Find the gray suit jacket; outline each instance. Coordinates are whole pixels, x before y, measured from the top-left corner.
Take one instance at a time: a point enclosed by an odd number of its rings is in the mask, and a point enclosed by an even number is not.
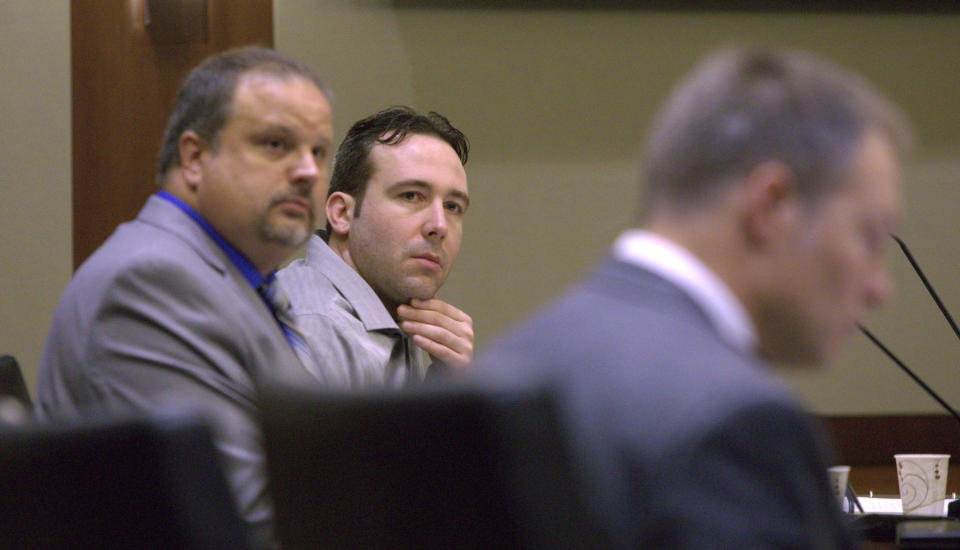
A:
[[[397,387],[408,381],[424,379],[430,357],[404,334],[373,289],[355,270],[343,261],[320,237],[315,235],[309,240],[305,257],[294,261],[276,274],[291,300],[298,327],[311,347],[329,387],[354,388]]]
[[[242,517],[251,523],[257,536],[264,541],[270,530],[271,509],[266,492],[265,466],[256,419],[258,412],[255,388],[261,380],[301,380],[309,378],[267,306],[225,254],[196,223],[174,205],[156,196],[150,198],[135,221],[123,224],[77,271],[58,304],[39,369],[36,405],[42,418],[64,418],[87,413],[194,411],[211,420],[229,483],[236,495]]]
[[[717,549],[746,548],[845,548],[854,546],[828,486],[821,434],[789,393],[758,359],[741,353],[723,341],[700,308],[678,288],[649,271],[609,258],[588,279],[497,343],[481,357],[473,373],[483,381],[498,384],[552,384],[558,389],[574,451],[588,488],[592,490],[597,520],[608,527],[618,547]]]

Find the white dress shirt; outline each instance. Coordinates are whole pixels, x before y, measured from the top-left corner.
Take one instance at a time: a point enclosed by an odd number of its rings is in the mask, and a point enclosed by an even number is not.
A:
[[[636,229],[623,232],[614,243],[613,252],[617,259],[634,264],[655,273],[676,285],[691,297],[706,314],[723,339],[736,348],[748,354],[755,351],[757,336],[751,320],[740,302],[728,286],[712,271],[695,256],[679,245],[657,234],[643,230]]]

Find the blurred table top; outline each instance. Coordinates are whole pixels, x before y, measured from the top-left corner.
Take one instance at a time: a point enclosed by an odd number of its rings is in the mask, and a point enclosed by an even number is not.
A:
[[[892,462],[889,466],[877,465],[852,465],[849,477],[849,482],[858,495],[868,496],[871,490],[875,496],[888,496],[895,497],[899,495],[899,490],[896,469]],[[951,464],[948,471],[947,482],[947,494],[951,499],[954,492],[960,495],[960,465]]]

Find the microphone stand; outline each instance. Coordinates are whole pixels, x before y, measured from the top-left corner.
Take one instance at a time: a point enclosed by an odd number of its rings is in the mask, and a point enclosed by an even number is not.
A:
[[[858,328],[880,349],[924,390],[955,418],[960,423],[960,414],[955,410],[935,392],[909,368],[891,351],[882,343],[867,329],[858,323]]]
[[[934,289],[910,251],[904,242],[897,236],[891,233],[890,236],[896,241],[914,270],[924,285],[930,295],[951,327],[956,336],[960,339],[960,329]]]

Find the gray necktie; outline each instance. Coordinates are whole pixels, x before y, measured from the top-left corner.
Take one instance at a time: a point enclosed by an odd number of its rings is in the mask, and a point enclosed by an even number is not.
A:
[[[271,278],[262,285],[258,290],[271,309],[281,328],[287,341],[298,357],[305,368],[318,379],[323,381],[323,375],[316,358],[306,340],[297,327],[295,318],[292,314],[292,307],[289,299],[276,278]]]

